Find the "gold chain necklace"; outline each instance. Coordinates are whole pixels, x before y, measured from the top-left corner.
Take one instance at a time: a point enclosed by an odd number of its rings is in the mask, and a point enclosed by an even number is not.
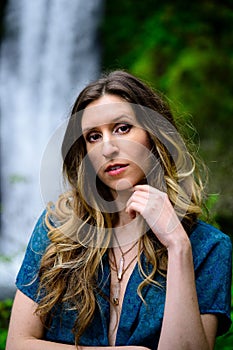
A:
[[[109,258],[112,270],[117,272],[117,281],[113,286],[113,295],[112,300],[114,305],[119,305],[119,299],[121,287],[121,282],[124,274],[135,260],[138,256],[136,254],[133,258],[125,268],[125,255],[126,255],[137,245],[138,241],[137,241],[125,252],[123,252],[116,236],[115,237],[115,238],[118,244],[119,249],[121,253],[121,257],[120,258],[118,266],[117,264],[116,257],[113,249],[111,249],[111,250],[113,257],[113,261]]]

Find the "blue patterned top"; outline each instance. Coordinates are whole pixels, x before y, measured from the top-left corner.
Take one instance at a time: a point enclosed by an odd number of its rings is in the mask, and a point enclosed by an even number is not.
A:
[[[199,306],[201,314],[216,314],[219,320],[218,335],[225,333],[231,325],[230,313],[231,299],[232,247],[230,238],[214,227],[199,220],[190,236],[193,254],[196,284]],[[149,285],[143,288],[142,293],[146,303],[145,305],[137,294],[137,286],[142,280],[137,264],[129,280],[125,293],[116,340],[116,345],[140,345],[153,349],[157,349],[163,317],[166,291],[166,280],[158,274],[155,278],[164,288],[153,285]],[[49,242],[47,235],[48,230],[44,222],[45,210],[37,222],[29,242],[24,259],[16,280],[17,288],[37,303],[38,273],[41,257]],[[109,302],[99,294],[96,295],[97,306],[93,320],[80,339],[80,345],[93,346],[108,346]],[[74,337],[72,330],[76,316],[76,311],[66,310],[65,305],[58,305],[54,308],[51,328],[45,332],[45,339],[63,343],[74,344]],[[110,290],[110,268],[106,254],[103,259],[103,274],[100,286],[105,295],[109,296]],[[142,267],[146,267],[146,258],[142,254]]]

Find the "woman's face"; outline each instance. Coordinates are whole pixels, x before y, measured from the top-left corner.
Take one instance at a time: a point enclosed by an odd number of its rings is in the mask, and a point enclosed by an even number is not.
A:
[[[82,131],[86,144],[87,154],[93,166],[96,173],[102,182],[110,188],[113,192],[126,190],[141,182],[145,178],[150,166],[150,141],[147,132],[140,127],[130,103],[126,102],[117,95],[106,94],[88,105],[85,109],[83,114],[81,123]]]

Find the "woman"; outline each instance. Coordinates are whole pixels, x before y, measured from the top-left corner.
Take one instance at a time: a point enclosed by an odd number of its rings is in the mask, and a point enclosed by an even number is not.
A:
[[[18,289],[13,306],[6,349],[83,349],[157,349],[162,350],[213,349],[216,336],[225,333],[230,327],[231,244],[229,237],[210,225],[199,220],[203,198],[203,188],[194,158],[186,148],[179,134],[170,110],[162,98],[137,78],[123,71],[115,71],[88,85],[79,95],[74,105],[64,139],[62,149],[64,164],[64,173],[71,187],[71,191],[61,196],[55,205],[49,205],[38,221],[31,238],[16,283]]]

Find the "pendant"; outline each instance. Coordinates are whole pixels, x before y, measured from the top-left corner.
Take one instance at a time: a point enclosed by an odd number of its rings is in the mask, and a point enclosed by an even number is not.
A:
[[[119,267],[117,273],[117,277],[119,281],[121,281],[123,272],[124,270],[124,258],[123,255],[120,259],[119,263]]]
[[[118,281],[114,286],[113,295],[112,300],[114,305],[117,306],[119,305],[120,288],[120,282]]]
[[[119,304],[119,299],[117,298],[113,298],[113,304],[116,306],[120,305]]]

